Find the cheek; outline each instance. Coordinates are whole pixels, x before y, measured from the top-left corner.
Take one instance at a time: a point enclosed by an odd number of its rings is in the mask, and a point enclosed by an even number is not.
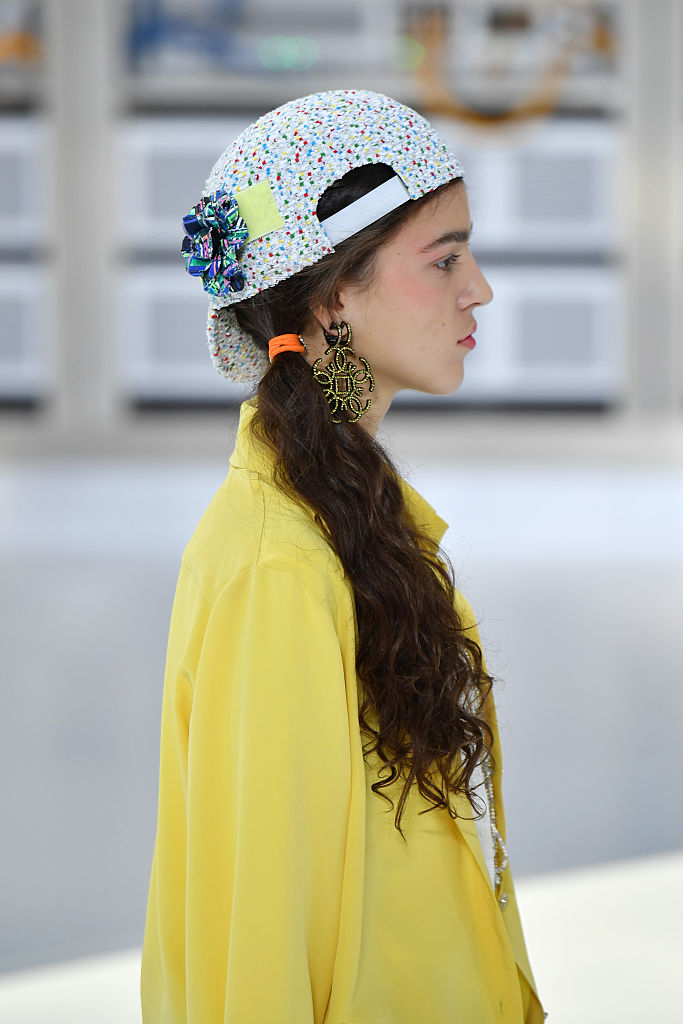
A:
[[[426,314],[436,314],[443,299],[436,281],[430,281],[427,275],[397,269],[388,272],[383,278],[381,293],[382,303],[385,308],[391,311],[393,316],[402,318],[419,316],[421,318]]]

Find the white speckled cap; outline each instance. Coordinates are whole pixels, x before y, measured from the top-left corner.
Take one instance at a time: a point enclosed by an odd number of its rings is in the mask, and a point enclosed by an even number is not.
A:
[[[352,169],[368,163],[385,163],[393,168],[408,192],[392,204],[416,199],[455,178],[464,177],[464,169],[432,126],[412,109],[382,94],[359,90],[336,90],[309,95],[286,103],[250,124],[218,158],[206,182],[203,197],[226,193],[235,199],[249,234],[236,253],[240,271],[237,288],[210,297],[207,332],[211,357],[218,371],[230,381],[257,382],[269,366],[268,356],[240,329],[231,306],[291,276],[335,250],[333,243],[315,214],[318,201],[326,188]],[[369,213],[361,226],[366,226],[384,213]]]

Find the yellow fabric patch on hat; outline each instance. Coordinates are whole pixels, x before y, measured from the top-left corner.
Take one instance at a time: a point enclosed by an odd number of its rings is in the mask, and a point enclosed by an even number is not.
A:
[[[241,191],[234,192],[240,215],[244,220],[249,231],[248,241],[261,237],[283,226],[284,222],[275,202],[268,180],[265,179]]]

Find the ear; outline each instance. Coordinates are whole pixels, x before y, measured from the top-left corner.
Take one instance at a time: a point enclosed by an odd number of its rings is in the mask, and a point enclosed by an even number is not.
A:
[[[344,307],[341,294],[338,292],[335,293],[335,300],[331,308],[320,306],[316,308],[312,311],[312,316],[321,328],[328,332],[332,322],[339,320],[341,314],[343,313]]]

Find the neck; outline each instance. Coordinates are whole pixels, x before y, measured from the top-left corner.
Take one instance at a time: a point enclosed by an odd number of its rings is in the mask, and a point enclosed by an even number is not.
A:
[[[375,390],[370,394],[366,392],[364,399],[371,398],[370,408],[362,415],[358,422],[374,438],[389,407],[398,389],[392,389],[384,385],[375,378]]]

